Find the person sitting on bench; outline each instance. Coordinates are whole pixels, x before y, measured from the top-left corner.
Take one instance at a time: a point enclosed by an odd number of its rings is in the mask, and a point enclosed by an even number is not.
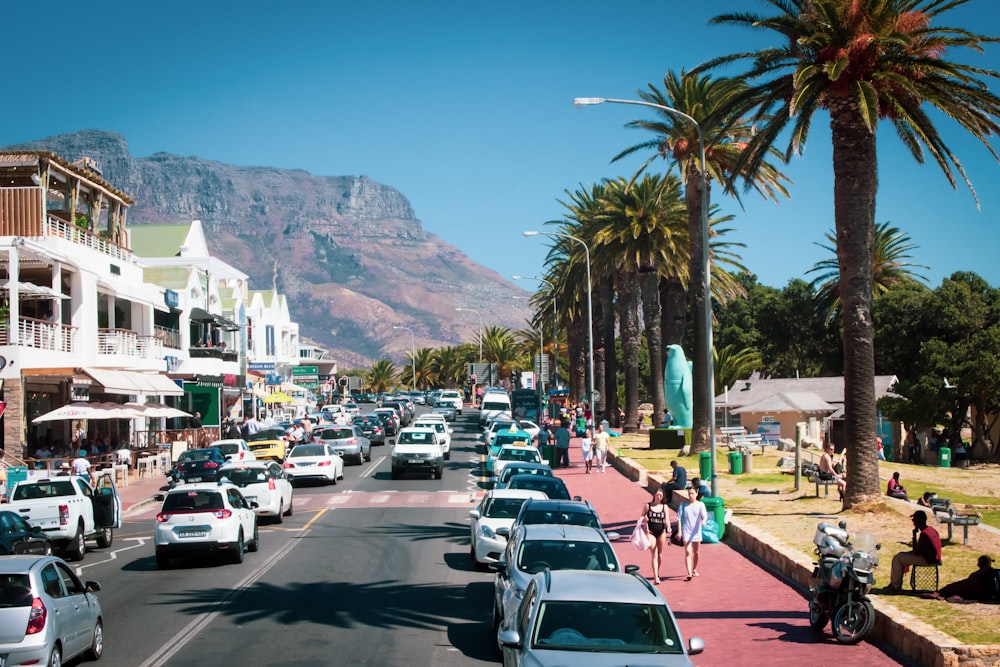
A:
[[[669,462],[673,470],[672,478],[662,485],[665,501],[670,505],[673,501],[673,492],[676,490],[685,490],[687,487],[687,476],[686,469],[678,464],[676,460]]]
[[[843,474],[837,472],[833,459],[835,451],[835,446],[832,442],[826,444],[824,453],[821,457],[819,463],[819,477],[820,481],[835,481],[837,486],[841,501],[843,501],[846,484],[846,480]]]
[[[923,510],[917,510],[911,516],[914,527],[913,532],[912,551],[898,553],[893,557],[891,565],[890,583],[883,592],[890,593],[896,593],[902,590],[903,571],[905,566],[933,566],[941,564],[942,547],[940,537],[935,528],[927,526],[927,513]]]

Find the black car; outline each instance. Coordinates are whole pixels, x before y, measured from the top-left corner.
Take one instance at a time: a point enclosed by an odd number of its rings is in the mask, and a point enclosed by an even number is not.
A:
[[[53,551],[49,537],[43,532],[41,527],[32,527],[26,522],[17,513],[9,511],[0,511],[0,555],[25,554],[32,554],[51,555]]]
[[[209,447],[185,451],[181,454],[174,469],[174,475],[179,483],[214,482],[218,479],[219,468],[227,462],[226,456],[219,447]]]
[[[515,526],[537,524],[583,525],[602,530],[601,524],[595,509],[589,501],[528,499],[524,502],[514,523]]]
[[[400,427],[399,422],[395,415],[395,411],[389,408],[377,409],[374,414],[379,417],[383,423],[384,437],[393,437],[397,435]]]
[[[381,445],[385,444],[386,432],[381,418],[375,414],[361,414],[355,416],[352,421],[354,426],[366,437],[370,440],[373,445]]]
[[[536,490],[545,493],[549,499],[568,500],[572,500],[564,481],[560,478],[529,474],[519,474],[513,476],[508,480],[505,488],[510,489]]]
[[[390,407],[395,409],[400,416],[401,426],[406,427],[412,419],[412,414],[408,409],[406,404],[402,401],[394,401],[384,401],[382,404],[383,407]]]

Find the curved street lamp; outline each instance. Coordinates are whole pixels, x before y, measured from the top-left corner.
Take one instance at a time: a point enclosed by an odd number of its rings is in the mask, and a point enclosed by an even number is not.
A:
[[[412,329],[402,325],[393,324],[393,329],[400,329],[408,331],[411,335],[411,359],[412,367],[411,390],[415,390],[416,375],[415,358],[415,335]]]
[[[592,283],[589,247],[583,240],[575,236],[562,232],[524,231],[523,236],[528,237],[542,235],[552,238],[561,237],[569,239],[583,246],[585,253],[587,276],[587,317],[588,321],[587,336],[589,353],[588,358],[588,369],[589,373],[587,402],[590,408],[595,424],[597,419],[596,405],[594,399],[595,394],[594,383],[594,360],[593,337],[592,290]]]
[[[704,368],[707,372],[707,381],[710,447],[712,472],[711,487],[713,496],[717,495],[717,476],[715,422],[713,338],[711,296],[711,273],[709,244],[708,189],[706,166],[706,155],[703,131],[699,123],[691,116],[679,110],[664,105],[643,101],[606,98],[586,98],[582,97],[573,99],[573,104],[578,107],[609,103],[650,107],[684,119],[694,127],[698,135],[700,152],[702,191],[702,218],[701,223],[702,245],[702,259],[704,267],[703,290],[704,288],[705,350]]]

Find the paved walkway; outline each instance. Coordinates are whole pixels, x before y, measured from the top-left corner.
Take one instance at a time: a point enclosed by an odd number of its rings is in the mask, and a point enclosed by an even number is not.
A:
[[[687,583],[683,549],[675,546],[667,547],[660,575],[667,577],[659,586],[678,619],[685,638],[698,636],[706,641],[706,651],[693,659],[698,666],[732,666],[749,664],[831,666],[862,664],[866,666],[906,664],[866,641],[854,647],[836,643],[828,626],[822,634],[811,629],[808,623],[808,602],[799,592],[728,545],[721,543],[702,545],[699,568],[700,576]],[[578,495],[594,504],[606,528],[620,532],[623,538],[614,545],[622,563],[640,565],[642,573],[651,578],[653,574],[649,554],[637,551],[628,540],[649,494],[643,487],[630,481],[609,466],[606,473],[585,474],[576,440],[571,448],[572,467],[555,471],[566,483],[572,495]]]

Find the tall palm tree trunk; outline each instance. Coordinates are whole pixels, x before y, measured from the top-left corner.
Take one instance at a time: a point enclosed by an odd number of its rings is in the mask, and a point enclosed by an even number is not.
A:
[[[694,359],[692,376],[693,410],[692,452],[709,451],[711,443],[709,410],[713,408],[708,396],[708,355],[713,352],[708,349],[706,323],[704,315],[705,300],[711,296],[704,292],[705,267],[703,261],[703,249],[708,240],[702,238],[702,177],[693,161],[688,167],[685,177],[685,196],[688,218],[689,246],[690,250],[688,291],[690,311],[694,324]]]
[[[661,426],[664,412],[666,406],[665,401],[663,378],[664,371],[661,323],[661,309],[659,289],[659,276],[655,271],[649,270],[640,274],[640,281],[643,319],[650,366],[650,385],[649,390],[653,400],[653,413],[652,418],[653,426]]]
[[[604,403],[604,415],[612,424],[616,424],[617,414],[619,405],[617,387],[617,357],[615,347],[614,285],[611,276],[607,276],[598,282],[598,300],[601,305],[601,316],[599,320],[603,339],[606,350],[603,361],[603,384],[594,386],[602,387]]]
[[[625,272],[620,275],[618,299],[616,303],[623,354],[625,389],[625,431],[638,430],[639,378],[638,360],[641,346],[641,326],[639,318],[639,306],[640,302],[637,276],[631,272]]]
[[[871,315],[872,295],[872,250],[874,242],[875,199],[878,185],[876,146],[876,137],[866,126],[855,103],[842,100],[833,103],[830,107],[835,185],[834,199],[843,329],[845,421],[845,434],[848,453],[848,481],[845,496],[845,508],[881,498],[875,438],[877,421],[874,384],[874,328]]]
[[[603,318],[603,311],[608,308],[613,308],[613,303],[609,301],[602,301],[600,289],[596,293],[594,294],[592,331],[594,352],[593,366],[594,376],[593,383],[596,390],[600,392],[605,385],[605,360],[608,355],[614,355],[614,338],[607,339],[604,335],[604,331],[601,325]],[[607,404],[607,397],[602,394],[601,399],[591,406],[594,423],[599,423],[599,418]]]
[[[570,319],[567,329],[567,345],[570,362],[569,367],[569,378],[567,385],[569,392],[569,401],[578,402],[586,393],[587,355],[586,342],[586,323],[584,318],[576,312]]]
[[[661,312],[661,332],[662,344],[664,348],[672,344],[682,345],[684,333],[686,323],[686,316],[687,296],[686,291],[680,279],[672,276],[659,278],[659,288]]]

